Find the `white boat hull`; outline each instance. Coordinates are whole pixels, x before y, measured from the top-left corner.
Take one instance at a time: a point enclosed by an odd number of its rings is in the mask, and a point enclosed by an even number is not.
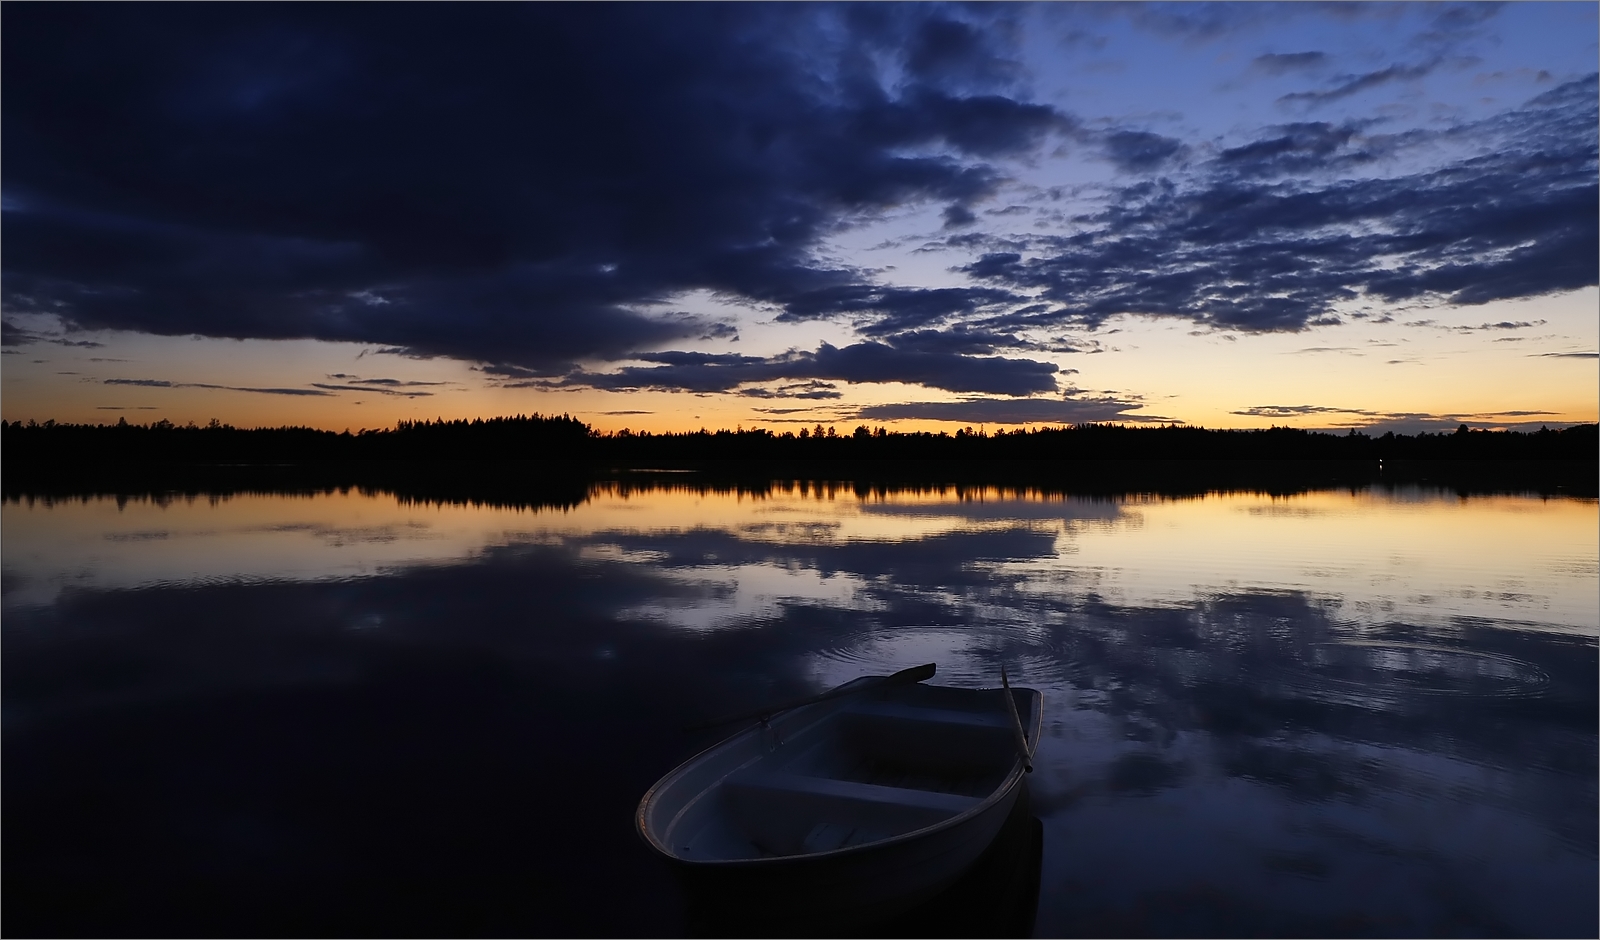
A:
[[[1016,746],[1013,724],[1000,707],[1002,690],[959,690],[915,685],[908,692],[875,691],[799,708],[725,740],[666,775],[641,801],[637,822],[643,840],[671,863],[693,893],[724,895],[730,902],[792,925],[848,920],[864,922],[891,917],[920,903],[958,879],[994,840],[1014,808],[1024,782],[1026,763]],[[914,776],[914,787],[831,780],[826,769],[837,766],[835,738],[848,739],[855,723],[890,729],[876,747],[898,749],[905,759],[937,760],[947,751],[984,764],[967,776]],[[1042,722],[1039,694],[1031,689],[1013,690],[1030,759]],[[834,830],[852,827],[852,836],[839,846],[826,842],[831,820],[841,820]],[[934,792],[953,781],[983,790],[964,794]],[[930,715],[947,724],[925,726],[916,722]],[[874,824],[890,830],[871,838]]]

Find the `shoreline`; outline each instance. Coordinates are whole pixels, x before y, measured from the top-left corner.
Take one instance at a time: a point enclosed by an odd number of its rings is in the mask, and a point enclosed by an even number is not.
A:
[[[1546,497],[1600,498],[1600,460],[1356,460],[1254,459],[848,460],[778,461],[740,460],[375,460],[262,462],[124,461],[115,464],[11,459],[3,468],[3,498],[8,501],[94,497],[221,496],[249,493],[313,493],[352,489],[389,492],[406,499],[518,506],[570,506],[582,502],[596,485],[644,489],[683,487],[761,492],[801,481],[854,491],[861,496],[932,487],[993,488],[1022,492],[1114,498],[1137,495],[1196,496],[1214,492],[1249,491],[1283,495],[1330,489],[1425,487],[1455,490],[1463,495],[1534,494]]]

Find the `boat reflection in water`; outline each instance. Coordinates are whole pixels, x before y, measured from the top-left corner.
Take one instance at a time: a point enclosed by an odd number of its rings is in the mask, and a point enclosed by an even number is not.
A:
[[[686,935],[694,937],[819,936],[890,937],[1027,937],[1033,935],[1040,894],[1044,833],[1042,821],[1034,816],[1027,781],[1022,782],[1013,808],[991,845],[956,882],[913,908],[885,918],[862,912],[839,912],[820,918],[809,915],[810,898],[799,892],[782,908],[760,901],[753,903],[688,878],[680,880],[687,904]]]

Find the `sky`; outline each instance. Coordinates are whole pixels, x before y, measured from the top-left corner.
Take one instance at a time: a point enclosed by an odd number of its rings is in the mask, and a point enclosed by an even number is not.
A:
[[[566,412],[604,431],[883,426],[893,430],[1038,427],[1089,422],[1385,430],[1558,427],[1600,418],[1599,4],[667,4],[7,4],[0,12],[0,317],[0,411],[11,420],[382,428],[401,420]]]

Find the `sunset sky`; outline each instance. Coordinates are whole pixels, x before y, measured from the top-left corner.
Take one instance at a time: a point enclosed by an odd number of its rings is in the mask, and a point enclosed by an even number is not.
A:
[[[565,412],[607,430],[882,425],[901,430],[1107,422],[1393,430],[1559,426],[1600,417],[1600,241],[1597,4],[1116,4],[1048,5],[159,5],[7,4],[0,13],[4,418],[374,428],[409,419]]]

